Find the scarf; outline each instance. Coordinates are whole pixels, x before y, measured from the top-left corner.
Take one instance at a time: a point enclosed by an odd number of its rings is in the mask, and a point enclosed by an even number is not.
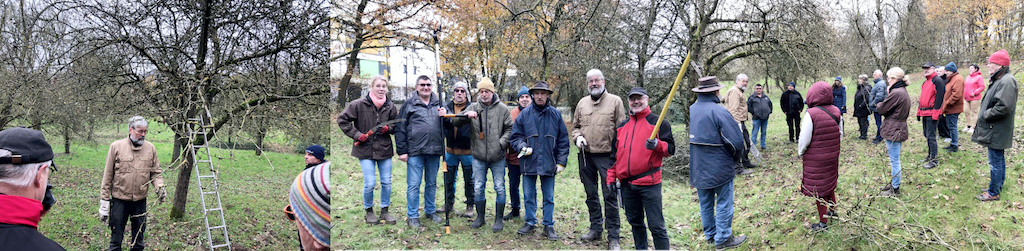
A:
[[[996,73],[992,74],[989,81],[990,81],[990,86],[998,80],[1004,75],[1008,72],[1008,66],[1002,66]]]
[[[384,105],[387,100],[386,94],[384,97],[378,97],[374,94],[373,93],[369,93],[368,96],[370,100],[371,100],[375,107],[379,109],[380,108]]]
[[[468,102],[466,101],[461,102],[463,103],[457,103],[457,102],[453,100],[454,113],[459,113],[466,107]]]
[[[902,80],[898,80],[897,82],[892,85],[893,86],[888,89],[889,93],[891,93],[893,89],[905,87],[907,86],[905,82]]]

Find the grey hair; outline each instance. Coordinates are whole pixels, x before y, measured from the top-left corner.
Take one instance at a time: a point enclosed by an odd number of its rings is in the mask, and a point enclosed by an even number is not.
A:
[[[881,70],[880,69],[876,69],[873,73],[873,75],[881,75],[883,74]]]
[[[148,124],[144,117],[140,116],[134,116],[130,118],[129,119],[129,129],[135,129],[139,127],[148,127]]]
[[[386,83],[384,84],[389,84],[389,82],[387,78],[382,75],[374,75],[369,83],[370,87],[372,87],[374,83],[378,80],[382,80]]]
[[[868,79],[868,75],[864,74],[862,74],[858,76],[858,78],[864,80]]]
[[[586,77],[589,79],[591,77],[596,76],[600,78],[601,79],[605,79],[605,78],[602,71],[598,69],[594,68],[595,69],[591,69],[586,73]]]
[[[0,183],[18,187],[28,187],[36,176],[40,167],[45,166],[52,165],[52,160],[38,163],[18,164],[0,164]],[[6,157],[12,154],[9,150],[0,149],[0,157]]]
[[[748,76],[744,74],[740,74],[738,75],[737,76],[735,80],[737,81],[742,80],[749,80]]]

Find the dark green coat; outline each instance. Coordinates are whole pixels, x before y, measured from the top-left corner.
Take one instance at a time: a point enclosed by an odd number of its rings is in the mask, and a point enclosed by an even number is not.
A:
[[[476,119],[472,119],[457,117],[451,119],[453,125],[460,127],[468,123],[471,125],[470,147],[473,157],[478,160],[485,162],[493,162],[505,159],[509,142],[513,122],[508,107],[497,100],[493,100],[490,105],[486,105],[479,102],[475,102],[469,105],[461,114],[464,114],[469,111],[474,111],[478,114]],[[483,134],[483,138],[479,137]]]
[[[994,149],[1006,149],[1011,147],[1013,138],[1014,118],[1017,96],[1017,82],[1007,68],[1005,67],[997,73],[998,79],[994,77],[990,79],[990,83],[980,105],[981,109],[979,113],[975,131],[971,140],[981,145]]]

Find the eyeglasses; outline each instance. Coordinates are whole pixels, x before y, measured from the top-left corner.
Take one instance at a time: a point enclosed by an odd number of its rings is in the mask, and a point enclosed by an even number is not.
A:
[[[290,204],[283,209],[283,210],[288,220],[294,222],[296,219],[294,211],[292,209]]]
[[[465,93],[468,91],[461,89],[457,89],[453,91],[456,93]]]

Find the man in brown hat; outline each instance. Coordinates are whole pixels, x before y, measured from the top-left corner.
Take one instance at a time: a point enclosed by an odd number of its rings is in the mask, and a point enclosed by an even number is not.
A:
[[[543,199],[543,214],[544,236],[550,240],[558,240],[554,227],[553,213],[554,207],[555,175],[564,170],[566,165],[569,151],[569,140],[567,128],[559,111],[551,105],[548,99],[553,92],[545,81],[539,81],[529,91],[534,103],[521,112],[513,124],[510,146],[519,153],[525,203],[525,225],[516,232],[523,235],[531,234],[537,222],[536,216],[537,202],[537,182],[539,178]]]
[[[718,91],[725,85],[719,84],[715,76],[699,78],[699,85],[691,90],[698,94],[697,100],[690,108],[689,120],[690,162],[690,184],[697,189],[703,230],[708,244],[714,243],[716,250],[735,248],[742,244],[746,239],[745,235],[733,236],[731,226],[733,215],[733,200],[735,169],[743,154],[745,154],[743,141],[747,139],[742,133],[739,125],[727,109],[719,105]]]
[[[607,183],[607,170],[611,168],[615,161],[613,155],[616,126],[627,119],[622,99],[617,96],[606,91],[603,73],[597,69],[591,69],[586,76],[589,95],[579,100],[574,113],[572,128],[572,138],[579,149],[579,166],[580,178],[586,194],[585,202],[588,208],[590,224],[589,231],[580,238],[585,241],[600,240],[602,227],[608,230],[608,250],[619,250],[619,233],[620,229],[617,197],[614,191],[608,190],[606,186],[598,185]],[[599,188],[604,195],[599,197]]]
[[[62,246],[40,234],[36,228],[41,218],[55,201],[49,191],[48,180],[53,168],[53,153],[51,148],[40,131],[21,127],[17,127],[0,131],[0,248],[4,250],[65,250]]]

